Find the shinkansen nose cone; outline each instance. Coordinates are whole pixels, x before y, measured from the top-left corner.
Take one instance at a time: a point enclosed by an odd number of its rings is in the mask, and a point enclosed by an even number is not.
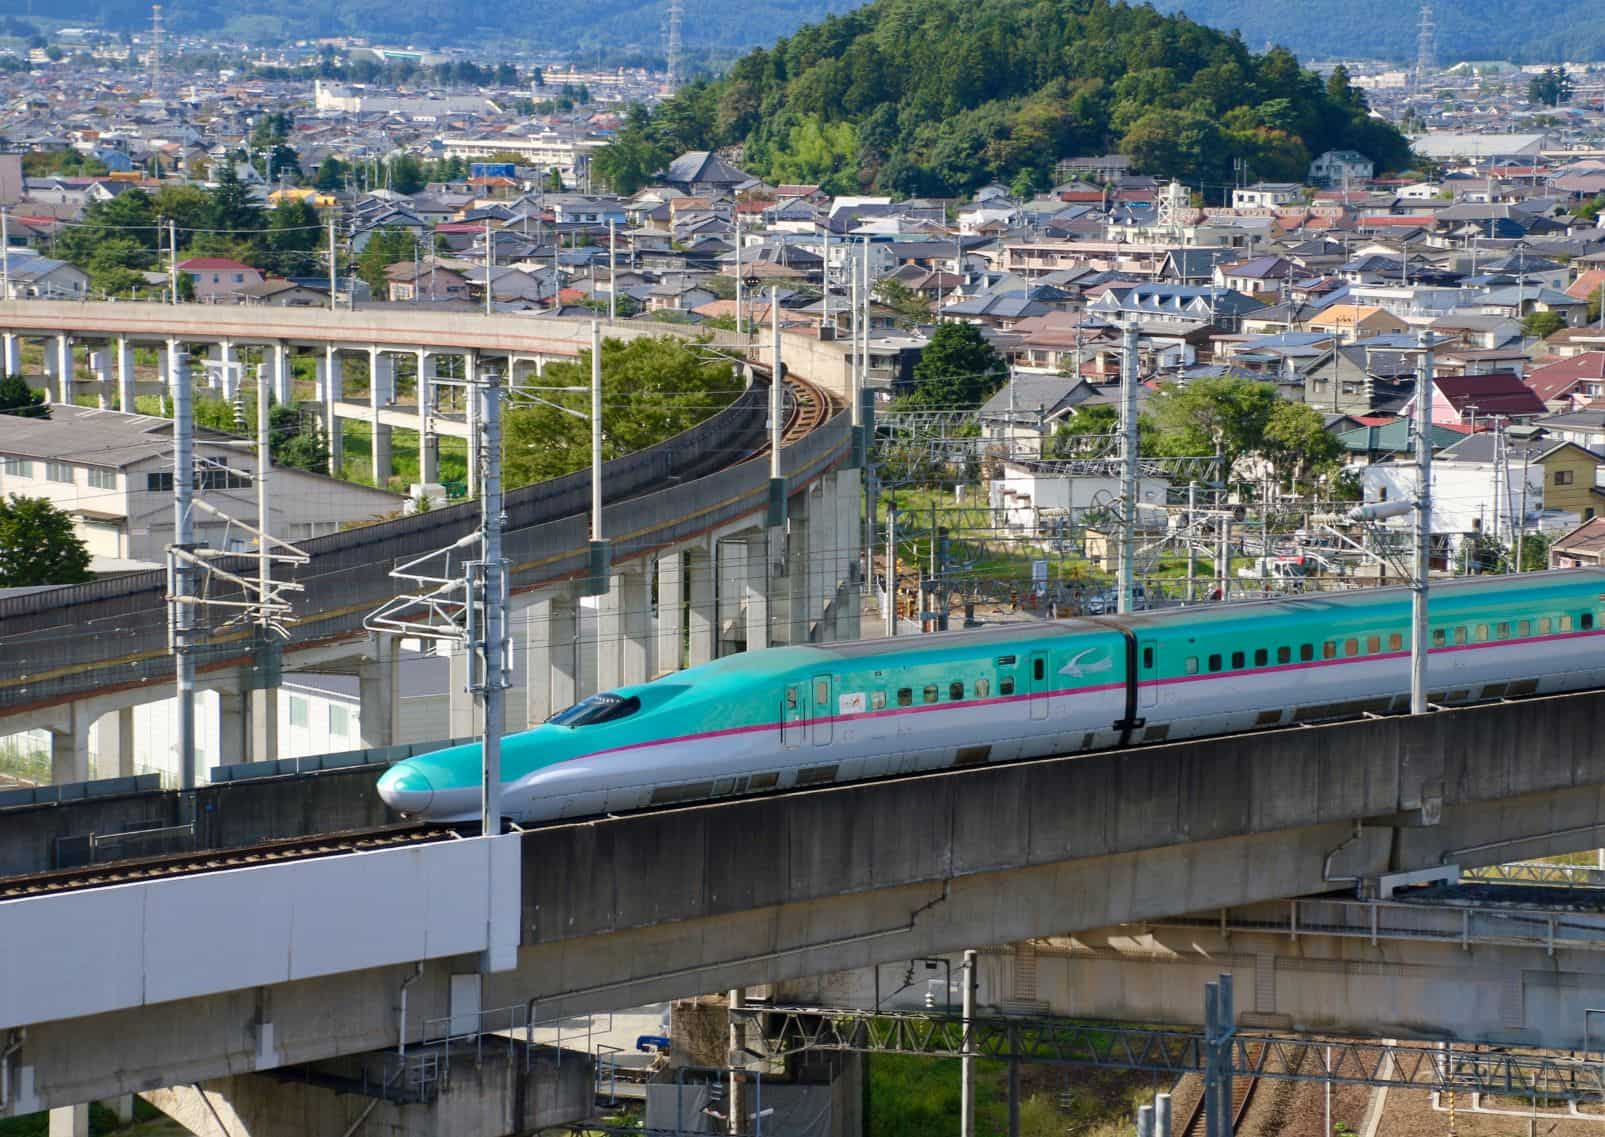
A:
[[[387,805],[401,813],[417,815],[426,813],[434,798],[434,787],[425,773],[410,763],[401,763],[386,771],[378,781],[378,791],[381,798]]]

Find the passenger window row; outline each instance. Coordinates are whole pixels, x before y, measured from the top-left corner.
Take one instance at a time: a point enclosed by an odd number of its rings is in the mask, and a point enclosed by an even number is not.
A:
[[[1434,628],[1431,633],[1432,646],[1437,647],[1533,636],[1535,623],[1532,619]],[[1379,634],[1322,641],[1319,656],[1324,660],[1382,654],[1383,639]],[[1203,661],[1209,673],[1242,669],[1249,665],[1245,651],[1233,651],[1228,659],[1223,653],[1211,653]],[[1573,616],[1567,614],[1555,618],[1541,617],[1536,622],[1536,634],[1541,636],[1574,630]],[[1404,635],[1395,631],[1386,637],[1387,653],[1395,653],[1405,650]],[[1298,644],[1299,662],[1311,662],[1316,656],[1316,644]],[[1292,663],[1293,647],[1285,645],[1275,648],[1277,665]],[[1575,626],[1590,631],[1595,625],[1594,613],[1585,611],[1578,615]],[[1253,652],[1253,668],[1266,667],[1269,661],[1269,650],[1261,647]],[[1184,673],[1191,676],[1200,672],[1200,658],[1191,656],[1184,659]],[[1144,648],[1144,667],[1153,667],[1152,648]]]

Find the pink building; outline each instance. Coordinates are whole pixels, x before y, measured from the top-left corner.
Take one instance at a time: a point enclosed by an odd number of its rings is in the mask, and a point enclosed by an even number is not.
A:
[[[240,290],[248,286],[262,284],[265,275],[256,268],[227,258],[211,257],[194,257],[178,263],[178,270],[189,275],[193,281],[195,300],[202,302],[237,302]]]

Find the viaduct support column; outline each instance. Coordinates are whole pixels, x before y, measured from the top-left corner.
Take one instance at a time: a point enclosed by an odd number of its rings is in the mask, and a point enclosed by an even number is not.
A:
[[[837,558],[839,586],[836,593],[835,631],[837,639],[854,640],[859,639],[862,600],[859,568],[863,528],[860,504],[862,500],[862,472],[855,468],[840,471],[837,477],[836,526],[840,551]]]
[[[370,633],[364,656],[359,666],[359,711],[361,746],[366,749],[390,746],[396,743],[399,684],[399,652],[396,637]]]
[[[0,367],[3,367],[3,373],[0,377],[7,377],[21,374],[21,364],[20,339],[15,333],[5,332],[0,340]]]
[[[394,362],[391,357],[377,349],[369,349],[369,382],[372,471],[375,485],[383,489],[391,474],[391,427],[380,423],[380,409],[393,402]]]
[[[711,553],[698,549],[686,555],[686,568],[688,592],[688,665],[692,667],[715,659],[717,635],[716,590],[716,559]]]
[[[53,1108],[49,1111],[48,1130],[49,1137],[90,1137],[90,1103]]]
[[[806,489],[788,503],[789,538],[787,545],[787,593],[790,623],[789,644],[798,645],[810,643],[813,623],[810,553],[813,541],[815,512],[811,489]]]
[[[481,733],[473,695],[466,688],[470,678],[469,654],[461,644],[452,644],[449,659],[448,716],[450,737],[455,738],[475,737]]]
[[[253,759],[251,730],[250,695],[247,691],[226,689],[217,691],[218,707],[218,765],[242,763]]]
[[[419,482],[426,484],[438,482],[438,439],[431,429],[431,414],[434,399],[435,357],[420,349],[417,353],[417,396],[419,451]]]
[[[597,598],[598,631],[597,690],[606,691],[623,685],[641,683],[646,680],[651,627],[647,583],[644,572],[632,569],[613,575],[607,595]]]
[[[217,385],[224,400],[232,402],[239,392],[243,378],[241,370],[238,351],[232,342],[224,340],[218,345],[217,358],[221,365],[218,370]]]
[[[57,357],[57,373],[59,388],[59,402],[69,406],[73,401],[74,357],[71,337],[63,332],[55,338],[54,345]]]
[[[279,687],[275,685],[255,688],[250,693],[251,761],[275,761],[279,756],[278,728],[279,722]]]
[[[746,649],[750,651],[770,647],[770,599],[769,593],[770,545],[770,534],[766,530],[745,539]]]
[[[321,372],[321,385],[325,424],[325,436],[328,446],[330,476],[339,477],[343,471],[342,426],[335,407],[343,395],[343,364],[339,350],[331,346],[326,349]]]
[[[268,362],[270,369],[270,382],[275,402],[287,405],[293,402],[294,393],[293,388],[294,374],[292,364],[292,355],[289,345],[283,342],[277,342],[270,347],[268,354]]]
[[[135,771],[134,708],[130,706],[109,712],[96,722],[96,740],[97,772],[103,777],[131,777]]]
[[[654,671],[659,675],[681,669],[684,652],[685,558],[683,552],[673,551],[660,557],[657,563],[658,614],[657,641]]]
[[[553,714],[576,702],[576,606],[571,596],[555,595],[540,600],[527,610],[525,657],[527,683],[526,726],[538,726]]]
[[[102,410],[110,409],[112,389],[109,352],[105,349],[90,353],[89,363],[95,381],[97,408]]]
[[[87,781],[89,777],[89,723],[77,703],[67,706],[65,722],[50,729],[51,747],[51,782],[55,784]]]
[[[59,402],[60,380],[60,358],[57,339],[47,335],[42,342],[42,367],[43,387],[50,402]]]
[[[136,409],[135,367],[132,346],[125,336],[119,336],[115,344],[119,409],[125,413],[134,413]]]

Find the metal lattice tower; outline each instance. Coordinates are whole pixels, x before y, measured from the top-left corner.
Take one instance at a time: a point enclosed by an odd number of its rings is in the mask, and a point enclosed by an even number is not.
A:
[[[149,79],[151,96],[160,98],[161,93],[161,58],[163,25],[162,20],[162,6],[155,3],[152,7],[151,26],[151,47],[149,55]]]
[[[682,23],[684,11],[684,0],[669,0],[666,53],[667,57],[668,81],[671,88],[676,88],[682,83]]]
[[[1435,25],[1433,19],[1433,10],[1430,3],[1423,3],[1420,10],[1417,39],[1417,55],[1414,68],[1414,86],[1417,91],[1423,91],[1428,83],[1430,74],[1434,70],[1436,59]]]

